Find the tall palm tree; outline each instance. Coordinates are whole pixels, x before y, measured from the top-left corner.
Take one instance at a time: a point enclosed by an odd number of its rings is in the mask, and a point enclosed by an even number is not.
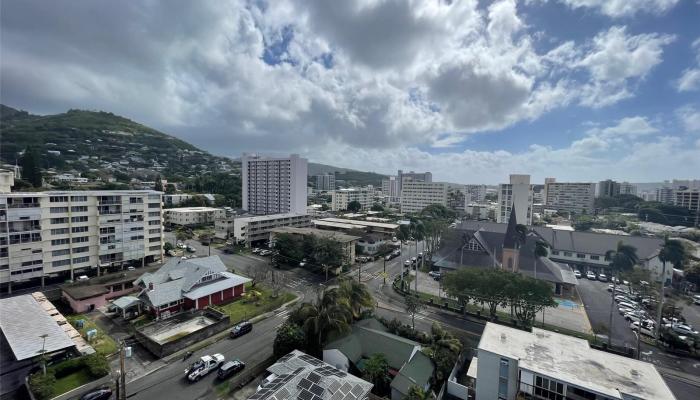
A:
[[[660,294],[660,298],[658,302],[657,317],[655,334],[655,338],[658,340],[661,323],[662,313],[664,298],[664,291],[666,284],[666,263],[669,262],[675,267],[681,267],[683,262],[686,258],[685,249],[680,241],[676,240],[670,240],[665,236],[664,241],[658,256],[660,261],[662,262],[662,268]]]
[[[307,337],[307,351],[314,355],[320,355],[323,347],[330,335],[335,334],[349,332],[352,321],[352,314],[348,303],[346,299],[340,295],[338,290],[336,288],[325,291],[318,299],[315,304],[310,302],[304,303],[289,317],[300,323]]]
[[[517,244],[518,248],[524,244],[526,242],[527,238],[528,229],[527,226],[521,224],[517,224],[515,228],[515,229],[517,236]]]
[[[372,296],[365,285],[350,279],[343,279],[340,283],[339,291],[340,295],[346,299],[352,313],[353,319],[359,319],[363,309],[368,309],[373,308],[375,304]]]
[[[462,343],[438,323],[433,323],[431,330],[431,342],[430,346],[426,351],[436,366],[435,373],[436,380],[441,381],[447,378],[452,369],[457,358],[463,347]]]
[[[639,261],[636,251],[634,246],[624,244],[622,241],[619,241],[615,250],[608,250],[605,255],[605,261],[607,261],[611,270],[611,274],[613,282],[613,295],[611,300],[608,335],[608,347],[611,347],[612,334],[613,316],[615,301],[615,292],[617,280],[620,271],[624,271],[631,270]]]

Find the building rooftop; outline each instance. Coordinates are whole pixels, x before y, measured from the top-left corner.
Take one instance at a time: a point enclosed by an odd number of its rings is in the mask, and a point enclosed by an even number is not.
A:
[[[314,225],[319,226],[335,228],[344,229],[365,229],[368,227],[364,225],[347,224],[345,223],[332,222],[321,220],[313,220]]]
[[[32,295],[27,294],[4,299],[0,299],[0,327],[16,359],[21,360],[32,358],[38,356],[43,348],[48,353],[54,352],[75,346],[75,344],[67,332],[47,312]],[[47,334],[45,345],[39,335]]]
[[[366,399],[373,386],[372,384],[336,368],[298,350],[295,350],[281,358],[266,370],[276,375],[274,379],[248,398],[249,400],[286,399],[325,400],[357,400]]]
[[[614,399],[626,399],[632,396],[642,399],[673,400],[674,396],[653,364],[597,350],[590,348],[588,341],[570,336],[536,328],[529,332],[491,323],[487,323],[478,346],[479,351],[485,351],[517,360],[520,368],[572,384]]]
[[[237,216],[233,218],[238,221],[251,222],[255,222],[272,220],[288,218],[305,216],[308,214],[294,213],[283,213],[279,214],[275,214],[255,216]]]
[[[348,224],[361,225],[369,227],[383,228],[388,229],[397,229],[399,225],[392,223],[384,223],[368,221],[337,218],[326,218],[319,220],[321,221],[341,223]]]
[[[222,210],[221,208],[209,207],[180,207],[178,208],[174,208],[164,209],[164,212],[211,212],[215,211]]]
[[[306,235],[313,235],[319,237],[329,238],[339,242],[344,243],[351,242],[360,239],[360,237],[356,236],[349,235],[335,231],[331,231],[312,228],[288,227],[278,227],[270,230],[271,232],[278,233],[284,233]]]
[[[151,190],[87,190],[85,191],[53,191],[31,192],[16,192],[3,194],[4,196],[11,197],[40,197],[62,195],[99,195],[107,196],[111,195],[134,194],[162,194],[162,192]]]

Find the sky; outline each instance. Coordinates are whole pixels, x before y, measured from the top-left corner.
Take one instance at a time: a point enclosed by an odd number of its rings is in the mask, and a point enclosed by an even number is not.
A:
[[[434,181],[498,184],[514,173],[531,173],[533,183],[554,176],[559,181],[595,181],[610,178],[635,182],[650,182],[676,178],[700,178],[700,0],[419,0],[129,1],[65,1],[5,0],[0,3],[0,102],[38,114],[60,113],[72,108],[111,111],[178,137],[217,155],[237,157],[243,152],[299,153],[313,162],[382,173],[396,173],[397,169],[433,172]]]

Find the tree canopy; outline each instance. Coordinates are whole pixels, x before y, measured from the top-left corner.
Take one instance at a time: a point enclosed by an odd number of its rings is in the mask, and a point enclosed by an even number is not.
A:
[[[346,209],[351,212],[357,212],[361,210],[362,208],[362,204],[355,200],[348,202]]]

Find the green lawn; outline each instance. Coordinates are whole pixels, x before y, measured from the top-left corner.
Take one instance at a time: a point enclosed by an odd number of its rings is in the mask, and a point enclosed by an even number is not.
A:
[[[91,320],[87,316],[80,314],[66,316],[67,320],[79,331],[85,339],[87,330],[95,329],[97,330],[97,334],[96,338],[89,342],[96,352],[105,355],[109,355],[115,353],[117,350],[117,343]],[[82,319],[85,321],[82,329],[78,329],[76,321]]]
[[[88,372],[87,368],[83,368],[62,378],[56,380],[53,393],[54,397],[67,392],[71,390],[86,384],[92,381],[93,379]]]
[[[244,320],[250,319],[256,316],[273,310],[294,299],[296,295],[286,292],[281,292],[278,297],[273,298],[271,290],[257,283],[256,288],[254,289],[261,293],[257,300],[253,300],[248,296],[226,305],[214,307],[218,310],[229,315],[231,323],[234,324]],[[246,296],[253,290],[249,285],[246,285]]]

